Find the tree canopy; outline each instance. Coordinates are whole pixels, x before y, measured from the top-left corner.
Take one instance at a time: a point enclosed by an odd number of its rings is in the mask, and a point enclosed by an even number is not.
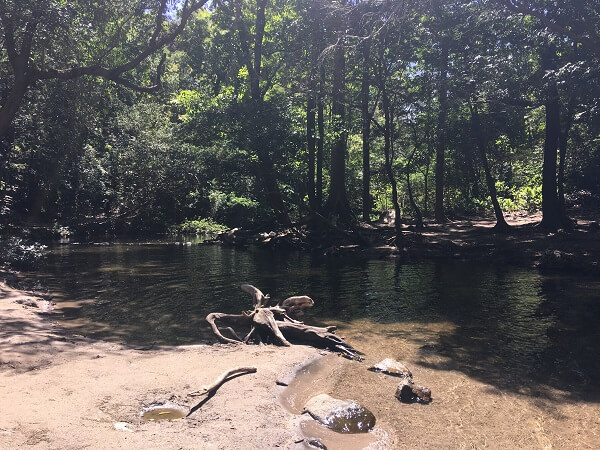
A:
[[[562,2],[502,0],[463,1],[311,0],[147,0],[125,1],[0,0],[0,154],[0,215],[3,224],[24,222],[53,224],[96,231],[127,232],[161,231],[187,220],[204,219],[230,226],[255,227],[278,223],[284,227],[314,215],[345,224],[374,219],[381,210],[394,209],[397,217],[410,216],[419,227],[427,218],[443,221],[456,215],[495,213],[500,232],[509,229],[503,217],[504,211],[543,209],[543,226],[553,230],[571,226],[566,206],[576,197],[600,196],[600,8],[596,2],[576,0]]]

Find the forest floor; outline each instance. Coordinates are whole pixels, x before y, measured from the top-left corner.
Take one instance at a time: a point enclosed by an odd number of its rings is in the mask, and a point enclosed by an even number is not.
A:
[[[571,231],[548,232],[537,226],[541,220],[541,213],[532,213],[522,212],[505,214],[505,218],[512,230],[508,233],[498,233],[493,230],[496,220],[488,218],[477,218],[448,221],[444,224],[429,223],[421,232],[410,231],[404,233],[405,241],[400,243],[397,249],[385,245],[375,246],[374,251],[398,256],[444,258],[479,259],[509,263],[535,265],[541,269],[586,272],[600,276],[600,231],[598,227],[598,214],[591,212],[572,212],[571,216],[577,220],[577,226]],[[379,231],[387,229],[387,235],[393,235],[392,225],[378,225]]]

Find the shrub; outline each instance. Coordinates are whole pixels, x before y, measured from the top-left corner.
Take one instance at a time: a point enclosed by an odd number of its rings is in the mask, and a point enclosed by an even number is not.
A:
[[[21,270],[30,270],[38,268],[48,254],[47,246],[41,244],[36,242],[29,242],[17,237],[10,237],[0,242],[3,263],[14,269]]]
[[[171,233],[184,234],[194,234],[217,233],[228,230],[227,226],[220,224],[209,218],[200,218],[192,220],[187,220],[182,223],[171,228]]]

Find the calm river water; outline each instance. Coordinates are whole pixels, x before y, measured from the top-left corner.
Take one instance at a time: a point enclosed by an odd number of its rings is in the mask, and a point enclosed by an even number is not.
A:
[[[414,343],[414,351],[424,355],[434,353],[459,362],[467,372],[484,377],[486,373],[510,372],[558,385],[565,382],[574,389],[589,389],[597,394],[600,383],[600,280],[569,275],[542,275],[531,269],[446,260],[409,262],[328,257],[300,252],[287,252],[253,249],[243,250],[207,245],[158,244],[68,245],[55,248],[43,275],[45,285],[55,294],[63,324],[86,336],[123,341],[134,345],[199,343],[211,338],[203,317],[213,311],[237,313],[250,307],[251,298],[239,289],[240,283],[252,283],[276,300],[303,293],[312,297],[317,305],[303,318],[309,323],[337,323],[346,337],[353,337],[357,347],[366,351],[376,342],[382,347],[388,338],[405,338]]]

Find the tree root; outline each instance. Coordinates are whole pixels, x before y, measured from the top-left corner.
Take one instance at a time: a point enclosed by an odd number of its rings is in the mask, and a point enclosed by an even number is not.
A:
[[[280,306],[268,307],[269,297],[253,286],[245,284],[241,289],[253,296],[254,309],[240,314],[210,313],[206,318],[214,334],[222,343],[247,343],[251,341],[264,342],[274,342],[284,346],[291,346],[293,342],[305,343],[316,347],[329,349],[351,359],[362,360],[360,352],[334,333],[336,326],[322,327],[310,326],[289,317],[286,310]],[[251,328],[242,340],[234,330],[232,324]],[[217,321],[223,323],[223,330],[227,330],[234,338],[224,336],[217,325]],[[300,298],[293,297],[287,300]]]

